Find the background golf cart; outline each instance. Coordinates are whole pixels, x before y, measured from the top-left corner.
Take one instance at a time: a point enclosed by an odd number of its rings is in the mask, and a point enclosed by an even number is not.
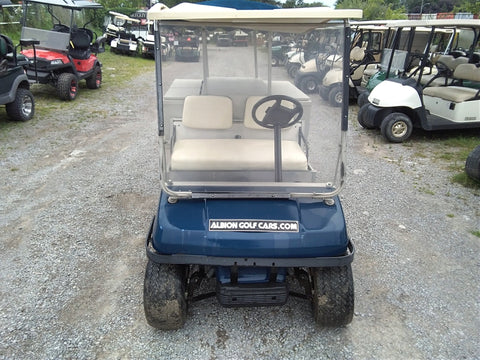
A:
[[[359,94],[357,88],[360,84],[363,76],[364,71],[373,67],[379,62],[380,56],[389,34],[389,28],[382,24],[375,25],[372,21],[367,24],[355,23],[353,39],[350,52],[349,97],[350,100],[356,100]],[[342,86],[342,69],[334,65],[336,64],[335,57],[326,58],[325,71],[318,72],[316,83],[303,81],[305,87],[310,86],[310,89],[318,90],[323,99],[328,100],[334,106],[340,106],[344,99],[339,96],[339,92]],[[297,76],[302,72],[301,68]],[[318,75],[323,73],[323,77]]]
[[[424,80],[436,70],[434,64],[440,55],[448,53],[453,45],[453,40],[455,33],[452,29],[444,28],[434,28],[427,26],[406,27],[404,21],[391,21],[384,25],[389,28],[389,35],[386,39],[386,43],[381,55],[380,63],[375,66],[367,68],[363,73],[361,82],[359,86],[357,84],[358,100],[358,105],[361,107],[368,102],[368,96],[375,86],[387,78],[391,78],[406,77],[413,73],[418,71],[421,59],[430,40],[431,46],[428,60],[425,67],[422,71],[425,75]]]
[[[258,10],[236,10],[183,3],[171,9],[158,5],[149,10],[149,19],[157,21],[156,42],[160,43],[160,33],[192,31],[202,37],[202,62],[189,66],[188,71],[175,75],[161,69],[161,55],[156,54],[157,78],[158,100],[162,190],[157,214],[152,222],[146,244],[148,259],[144,285],[144,308],[148,324],[161,329],[181,328],[185,320],[188,302],[210,295],[201,292],[203,282],[215,282],[218,301],[225,306],[255,306],[284,304],[291,290],[311,301],[316,321],[322,325],[339,326],[350,322],[353,315],[353,279],[351,269],[354,249],[348,235],[338,194],[344,184],[343,143],[347,126],[348,104],[341,108],[331,107],[317,96],[309,97],[291,83],[282,69],[271,67],[271,41],[273,33],[280,30],[308,35],[309,31],[335,25],[329,20],[334,19],[348,52],[349,28],[344,27],[347,18],[360,16],[361,10],[333,10],[325,8]],[[220,48],[207,42],[207,32],[233,24],[254,39],[259,31],[269,40],[267,48],[259,49],[255,46]],[[169,88],[164,92],[162,85],[166,78],[173,79]]]
[[[391,142],[401,142],[407,140],[410,136],[415,126],[427,130],[438,130],[472,128],[480,128],[480,70],[478,62],[480,51],[480,20],[437,20],[430,22],[431,28],[429,40],[423,54],[415,54],[420,60],[420,65],[404,79],[388,79],[382,82],[373,89],[368,98],[369,103],[361,107],[358,115],[359,123],[363,126],[369,128],[380,128],[382,135]],[[439,29],[450,30],[455,41],[453,50],[457,50],[460,45],[466,56],[464,61],[458,65],[452,73],[446,65],[437,60],[437,71],[429,76],[424,73],[431,57],[431,51],[434,47],[432,40],[434,33]],[[406,22],[400,26],[408,27],[409,34],[415,26],[424,26],[425,22]]]
[[[98,89],[101,85],[102,78],[101,65],[95,54],[104,51],[105,37],[99,37],[87,27],[93,20],[94,10],[102,8],[100,4],[91,1],[55,0],[28,0],[23,2],[22,39],[30,39],[38,41],[38,45],[28,49],[24,49],[20,52],[30,61],[26,67],[29,81],[52,85],[56,88],[58,96],[64,100],[74,100],[77,96],[79,80],[85,79],[88,89]]]
[[[26,63],[25,58],[16,53],[17,48],[13,44],[10,38],[5,35],[0,34],[0,105],[6,105],[6,111],[9,117],[14,120],[23,121],[29,120],[34,116],[35,104],[33,95],[30,91],[30,86],[23,67]],[[33,44],[24,40],[20,43],[25,46]]]
[[[174,42],[174,47],[175,61],[194,62],[198,62],[200,59],[200,53],[199,46],[200,42],[199,37],[194,31],[187,29]]]
[[[141,21],[135,18],[135,19],[120,13],[110,11],[109,13],[113,18],[112,22],[107,27],[105,35],[110,44],[110,51],[115,53],[136,56],[139,48],[138,39],[138,34],[136,35],[133,30],[134,27],[139,27]]]
[[[336,61],[339,61],[338,65],[340,69],[344,69],[341,62],[343,54],[337,52],[338,37],[341,36],[336,29],[329,29],[320,33],[316,39],[319,45],[318,50],[314,57],[300,65],[294,76],[294,83],[298,88],[307,93],[311,93],[318,92],[318,84],[321,84],[322,79],[325,74]]]

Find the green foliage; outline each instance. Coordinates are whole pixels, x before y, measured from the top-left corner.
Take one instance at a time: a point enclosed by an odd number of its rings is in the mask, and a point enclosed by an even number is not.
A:
[[[464,1],[460,1],[460,4],[454,6],[454,12],[469,12],[473,14],[480,14],[480,1],[476,0],[462,0]]]
[[[363,20],[375,20],[406,19],[405,12],[405,8],[399,4],[401,3],[396,2],[381,0],[338,0],[336,8],[339,9],[343,9],[354,8],[363,10]]]

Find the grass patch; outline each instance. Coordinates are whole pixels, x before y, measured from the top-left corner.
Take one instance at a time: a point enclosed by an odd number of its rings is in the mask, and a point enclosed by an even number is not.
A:
[[[480,238],[480,230],[475,230],[470,232],[472,233],[470,234],[474,234],[473,235]]]
[[[453,173],[451,180],[453,183],[457,183],[468,188],[476,189],[480,189],[480,183],[477,182],[469,178],[464,171],[465,162],[469,154],[478,144],[478,133],[474,132],[468,135],[466,132],[456,136],[452,136],[452,133],[443,135],[443,133],[436,138],[431,139],[431,140],[435,146],[430,148],[432,152],[433,159],[445,163],[447,168]]]
[[[135,57],[115,54],[110,52],[109,45],[104,53],[98,54],[98,58],[102,64],[102,87],[98,90],[93,90],[87,89],[84,79],[79,82],[79,89],[78,98],[72,102],[60,100],[56,93],[56,89],[50,85],[33,84],[31,88],[35,98],[35,115],[33,119],[24,123],[13,121],[6,115],[4,106],[0,106],[0,141],[8,137],[12,129],[30,128],[36,124],[41,119],[52,117],[56,117],[60,121],[69,121],[62,118],[64,114],[68,114],[72,112],[82,112],[83,116],[79,115],[75,117],[75,122],[80,123],[85,121],[86,117],[84,100],[88,100],[100,98],[105,98],[105,103],[110,103],[112,100],[111,95],[112,91],[118,88],[128,86],[136,76],[146,72],[152,72],[155,68],[155,64],[153,59],[146,59],[140,56]],[[104,116],[111,113],[110,109],[105,109],[99,116]]]
[[[154,70],[155,66],[153,59],[149,59],[138,56],[137,57],[115,54],[110,51],[107,45],[106,51],[98,56],[103,65],[102,70],[102,87],[116,86],[120,84],[124,84],[133,78],[145,72]]]

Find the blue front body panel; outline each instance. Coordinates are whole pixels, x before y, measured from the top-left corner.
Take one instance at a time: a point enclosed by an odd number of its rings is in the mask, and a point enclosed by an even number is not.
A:
[[[251,257],[292,258],[334,256],[345,254],[349,240],[347,234],[343,211],[338,197],[334,197],[335,205],[327,205],[322,201],[307,199],[207,199],[181,200],[173,204],[167,203],[167,196],[162,191],[157,215],[154,223],[152,245],[159,254],[182,254],[227,257]],[[251,220],[268,220],[299,221],[299,232],[209,231],[209,221],[218,219]]]

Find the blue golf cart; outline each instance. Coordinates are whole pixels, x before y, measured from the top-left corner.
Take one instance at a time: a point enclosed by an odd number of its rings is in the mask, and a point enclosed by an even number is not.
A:
[[[244,7],[233,8],[237,2],[216,0],[212,5],[183,3],[171,8],[158,3],[149,10],[148,19],[155,22],[158,127],[161,151],[161,190],[158,209],[152,221],[146,240],[147,263],[144,282],[144,308],[147,321],[153,327],[166,330],[182,328],[187,318],[188,304],[211,295],[216,296],[220,304],[227,307],[283,305],[290,295],[297,295],[311,302],[315,321],[321,326],[342,326],[351,322],[354,309],[354,294],[352,268],[354,246],[348,235],[343,210],[338,196],[344,184],[344,151],[348,117],[348,102],[335,108],[316,94],[307,95],[294,85],[282,67],[272,67],[272,38],[281,34],[309,37],[309,32],[336,27],[342,34],[340,48],[348,60],[350,32],[348,19],[361,17],[361,10],[335,10],[327,8],[249,8],[250,1],[237,1]],[[187,32],[196,34],[200,40],[201,61],[187,66],[169,61],[162,70],[161,33],[183,34]],[[254,46],[218,48],[213,40],[213,33],[233,28],[246,33]],[[344,81],[343,91],[348,92],[348,82]],[[210,283],[214,287],[202,293]],[[347,62],[343,71],[348,74]]]

